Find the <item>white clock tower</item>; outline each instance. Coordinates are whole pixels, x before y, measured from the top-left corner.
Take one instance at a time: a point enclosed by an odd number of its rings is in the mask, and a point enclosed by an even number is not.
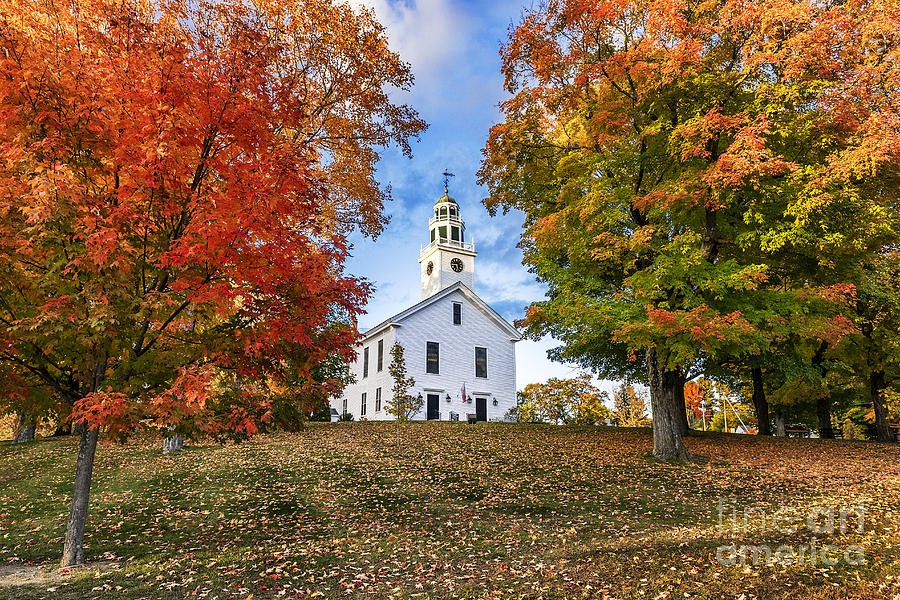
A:
[[[395,307],[399,311],[361,334],[355,360],[349,368],[353,379],[331,403],[332,420],[343,414],[362,420],[386,420],[395,418],[389,409],[392,403],[394,381],[390,374],[390,349],[396,344],[403,346],[408,374],[416,382],[408,393],[422,402],[421,409],[411,418],[450,421],[502,421],[510,418],[517,403],[515,345],[523,336],[474,292],[474,263],[476,255],[474,244],[466,239],[465,224],[461,218],[459,204],[448,194],[448,179],[453,174],[444,172],[444,195],[437,199],[428,225],[430,240],[420,253],[422,299],[409,307]]]
[[[423,300],[458,282],[462,284],[474,291],[474,261],[476,254],[473,243],[465,241],[465,225],[461,218],[459,206],[455,199],[449,196],[446,186],[443,194],[435,203],[433,216],[429,221],[430,243],[421,250],[419,259],[421,270],[421,296]]]

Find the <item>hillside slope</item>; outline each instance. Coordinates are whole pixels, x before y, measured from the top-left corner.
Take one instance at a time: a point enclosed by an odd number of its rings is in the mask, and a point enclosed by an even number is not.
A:
[[[195,444],[179,455],[163,456],[151,437],[99,448],[85,551],[103,570],[29,581],[8,574],[31,564],[51,566],[58,560],[67,512],[77,440],[70,438],[0,446],[0,566],[0,598],[259,598],[323,596],[413,597],[674,598],[893,598],[899,591],[900,448],[863,442],[767,439],[753,436],[706,434],[687,438],[690,451],[703,457],[697,465],[671,465],[649,460],[650,430],[493,424],[414,423],[402,428],[402,450],[397,451],[392,423],[317,424],[304,433],[264,436],[240,445]],[[723,565],[716,561],[716,547],[730,543],[796,547],[811,544],[864,547],[866,565]],[[811,508],[858,505],[867,506],[863,533],[814,534],[804,521]],[[772,517],[780,507],[799,527],[793,534],[774,531]],[[741,517],[746,506],[758,508],[745,527]]]

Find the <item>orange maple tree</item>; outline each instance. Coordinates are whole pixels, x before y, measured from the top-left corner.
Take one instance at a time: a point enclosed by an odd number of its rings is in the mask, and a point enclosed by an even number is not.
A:
[[[378,148],[393,142],[409,153],[409,140],[425,127],[410,108],[390,102],[386,90],[411,85],[409,67],[389,50],[382,29],[371,13],[319,0],[300,2],[77,0],[58,2],[1,0],[0,13],[0,359],[21,376],[74,406],[73,419],[82,428],[74,493],[62,562],[66,566],[83,562],[83,537],[94,454],[101,426],[118,436],[142,424],[164,427],[189,419],[196,429],[218,435],[250,435],[273,420],[271,398],[242,390],[240,380],[283,377],[286,367],[308,387],[326,388],[335,382],[310,376],[310,370],[330,355],[350,359],[357,333],[349,324],[369,294],[368,284],[343,273],[350,230],[376,234],[383,224],[382,203],[386,196],[372,176]],[[232,383],[229,394],[215,393],[223,378]]]
[[[703,402],[704,398],[704,390],[695,382],[691,381],[684,384],[684,393],[686,409],[692,412],[695,419],[699,419],[703,418],[704,414]]]

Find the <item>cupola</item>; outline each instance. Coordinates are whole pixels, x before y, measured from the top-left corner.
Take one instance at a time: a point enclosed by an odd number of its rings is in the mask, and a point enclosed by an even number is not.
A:
[[[433,217],[429,220],[430,243],[464,242],[465,225],[461,218],[459,206],[456,200],[450,196],[445,187],[444,195],[438,198],[433,207]]]
[[[474,259],[476,255],[474,244],[466,241],[465,226],[461,216],[459,203],[449,195],[446,178],[452,174],[445,173],[445,181],[444,194],[435,201],[432,215],[428,221],[429,235],[429,243],[421,250],[419,260],[421,268],[422,286],[422,299],[426,298],[459,281],[471,289],[474,287]]]

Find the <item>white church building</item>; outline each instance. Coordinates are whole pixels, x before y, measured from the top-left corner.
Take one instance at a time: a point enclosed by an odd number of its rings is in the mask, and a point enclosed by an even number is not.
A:
[[[474,292],[474,272],[476,253],[473,243],[465,242],[465,228],[458,203],[445,191],[435,204],[433,215],[429,222],[430,243],[422,249],[419,258],[421,273],[421,301],[389,318],[364,333],[351,370],[356,382],[345,387],[342,396],[331,400],[332,414],[350,414],[357,420],[386,420],[394,418],[386,411],[391,398],[393,382],[388,370],[391,359],[390,350],[394,343],[402,344],[408,375],[416,380],[410,394],[423,398],[423,408],[415,418],[425,420],[466,420],[469,414],[482,421],[502,421],[507,412],[516,405],[515,345],[522,335]]]

